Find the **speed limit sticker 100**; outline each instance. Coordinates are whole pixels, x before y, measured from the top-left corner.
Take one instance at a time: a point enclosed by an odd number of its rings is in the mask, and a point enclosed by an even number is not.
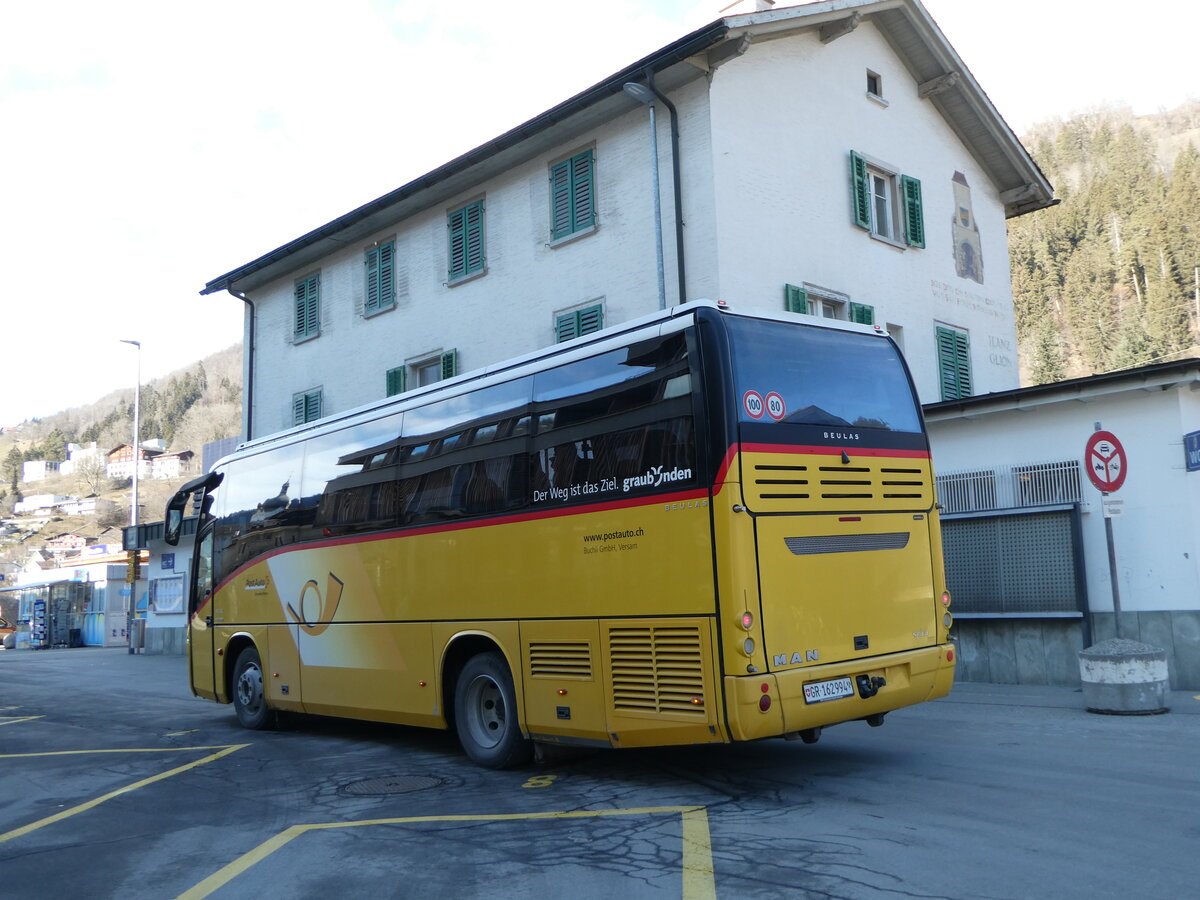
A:
[[[757,391],[749,390],[744,393],[742,400],[744,409],[749,416],[754,419],[759,419],[763,416],[764,410],[764,403],[763,398]]]

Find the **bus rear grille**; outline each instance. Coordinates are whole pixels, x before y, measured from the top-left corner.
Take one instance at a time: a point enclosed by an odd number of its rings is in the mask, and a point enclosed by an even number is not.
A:
[[[614,709],[628,711],[685,713],[701,717],[706,716],[702,654],[698,627],[615,627],[609,630],[610,670],[612,674]]]
[[[813,466],[799,465],[753,465],[753,476],[746,492],[747,500],[767,502],[765,508],[820,506],[829,501],[837,506],[890,508],[927,507],[933,503],[931,487],[926,468],[915,466],[877,465],[868,460],[865,464]],[[801,501],[781,504],[777,501]]]
[[[908,545],[910,534],[906,532],[890,533],[825,535],[802,537],[785,537],[784,541],[790,551],[797,556],[805,555],[882,550],[904,549]]]
[[[533,677],[592,679],[591,649],[587,642],[530,642],[529,649],[530,673]]]

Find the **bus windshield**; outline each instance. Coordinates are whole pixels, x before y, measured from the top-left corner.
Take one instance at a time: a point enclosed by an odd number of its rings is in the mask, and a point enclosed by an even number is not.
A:
[[[893,343],[880,337],[811,326],[799,326],[773,321],[731,317],[728,322],[740,419],[744,422],[782,422],[801,425],[866,428],[917,434],[923,430],[913,393]]]

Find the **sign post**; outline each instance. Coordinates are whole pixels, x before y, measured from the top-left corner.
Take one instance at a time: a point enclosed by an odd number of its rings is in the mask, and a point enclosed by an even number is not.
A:
[[[1116,634],[1118,638],[1122,637],[1120,600],[1112,522],[1113,516],[1121,514],[1121,501],[1109,499],[1109,495],[1117,491],[1124,483],[1128,468],[1125,450],[1114,434],[1100,429],[1100,423],[1096,423],[1096,429],[1086,443],[1084,456],[1085,468],[1092,483],[1102,494],[1102,499]]]

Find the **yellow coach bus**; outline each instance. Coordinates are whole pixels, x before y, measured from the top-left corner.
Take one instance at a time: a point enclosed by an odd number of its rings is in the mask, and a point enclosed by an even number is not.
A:
[[[454,729],[470,759],[489,767],[511,766],[527,760],[536,741],[621,748],[796,737],[812,743],[827,725],[859,720],[878,726],[889,711],[947,694],[953,681],[954,657],[928,443],[911,379],[894,342],[879,328],[798,316],[741,314],[699,301],[245,445],[175,495],[167,509],[167,541],[176,541],[189,500],[200,516],[192,573],[189,643],[191,689],[200,696],[233,705],[241,725],[267,728],[280,710]]]

